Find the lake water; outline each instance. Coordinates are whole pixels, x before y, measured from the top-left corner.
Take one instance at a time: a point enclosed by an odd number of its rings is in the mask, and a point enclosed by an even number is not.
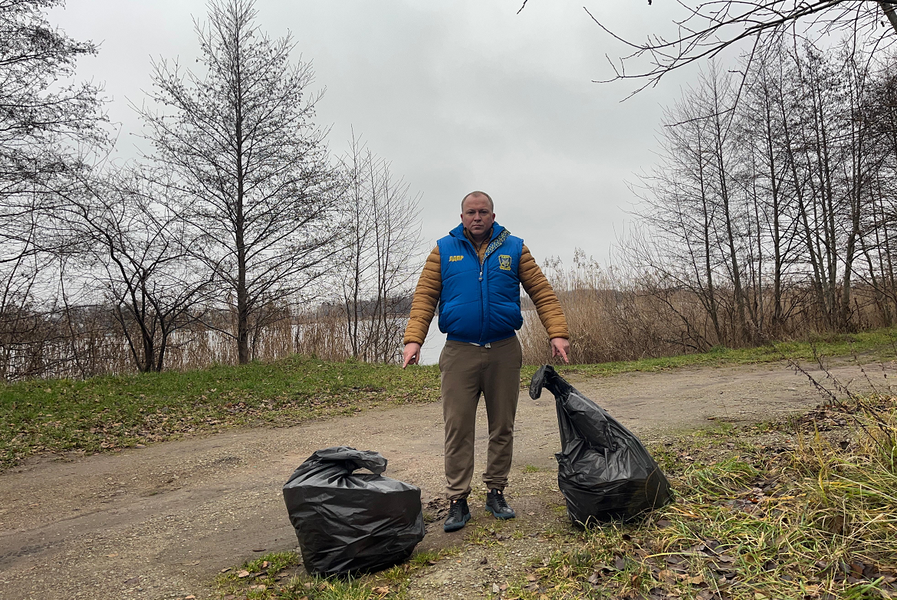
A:
[[[439,356],[446,340],[446,335],[441,332],[438,327],[438,323],[436,317],[431,324],[426,338],[421,350],[421,354],[419,364],[425,365],[438,364]]]

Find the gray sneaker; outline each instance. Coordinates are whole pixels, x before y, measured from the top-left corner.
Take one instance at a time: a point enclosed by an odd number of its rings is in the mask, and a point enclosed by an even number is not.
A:
[[[516,518],[514,510],[510,508],[506,501],[502,490],[493,489],[488,492],[486,500],[486,510],[491,513],[497,518],[502,520]]]
[[[456,531],[464,527],[471,518],[467,500],[463,498],[458,500],[453,500],[450,505],[449,514],[444,523],[444,532],[450,532]]]

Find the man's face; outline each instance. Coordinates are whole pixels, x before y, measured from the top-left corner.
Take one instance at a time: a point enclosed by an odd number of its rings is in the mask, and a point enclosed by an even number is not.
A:
[[[486,197],[480,196],[468,196],[463,203],[463,208],[461,216],[462,224],[471,234],[478,241],[482,241],[491,229],[494,221],[495,216],[491,209],[489,201]]]

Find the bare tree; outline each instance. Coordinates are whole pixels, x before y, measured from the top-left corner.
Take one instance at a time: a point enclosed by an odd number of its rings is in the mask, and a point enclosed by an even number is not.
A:
[[[746,314],[746,292],[743,280],[746,246],[744,233],[748,228],[742,197],[734,183],[739,175],[733,150],[737,145],[732,123],[735,114],[731,109],[732,90],[731,78],[713,69],[671,109],[665,112],[662,163],[643,179],[645,207],[639,212],[639,220],[651,228],[651,248],[642,247],[640,253],[665,284],[692,292],[704,308],[712,333],[699,334],[704,328],[686,322],[686,327],[695,334],[694,342],[698,347],[722,343],[734,343],[750,337],[752,329]],[[654,285],[661,292],[660,299],[669,298],[660,286]],[[681,313],[682,318],[691,318],[689,313]]]
[[[393,178],[388,163],[377,157],[353,136],[348,153],[341,160],[347,183],[347,192],[345,231],[349,239],[339,261],[343,307],[345,312],[347,331],[353,357],[375,362],[389,362],[397,358],[405,321],[401,318],[403,303],[413,284],[416,273],[414,258],[419,248],[419,222],[412,216],[417,214],[417,198],[410,195],[408,184]]]
[[[795,229],[798,221],[794,217],[794,185],[790,176],[793,172],[787,150],[792,128],[789,119],[793,103],[799,102],[788,83],[789,72],[783,56],[787,55],[782,44],[769,44],[754,62],[754,71],[745,88],[737,118],[739,160],[746,172],[740,177],[751,215],[753,236],[750,242],[751,293],[753,297],[751,317],[761,335],[781,336],[786,319],[794,305],[786,302],[787,268],[796,258],[798,244]],[[769,324],[765,319],[768,279],[772,279]]]
[[[637,42],[615,33],[605,20],[595,16],[588,8],[584,9],[590,18],[606,33],[630,49],[630,53],[610,61],[615,74],[610,80],[642,80],[646,82],[636,91],[657,83],[663,75],[697,61],[711,59],[727,48],[744,41],[756,48],[770,37],[790,28],[796,31],[824,33],[848,31],[858,38],[863,38],[871,45],[889,44],[897,31],[897,14],[892,0],[778,0],[754,2],[727,0],[681,1],[682,17],[673,20],[674,33],[669,36],[649,32],[644,42]],[[891,26],[887,31],[878,28],[882,16],[887,18]],[[647,0],[646,4],[649,8],[653,1]],[[627,68],[635,62],[635,68]]]
[[[705,77],[697,90],[691,90],[666,117],[661,164],[643,179],[646,192],[641,223],[650,226],[635,249],[655,275],[653,287],[657,298],[674,300],[669,288],[688,289],[702,304],[720,342],[752,343],[754,335],[770,329],[776,335],[811,327],[823,330],[850,330],[863,326],[863,298],[877,303],[885,323],[888,319],[888,287],[893,227],[890,174],[895,163],[886,84],[875,85],[869,55],[848,46],[821,51],[807,44],[793,47],[779,46],[757,56],[735,107],[734,94],[714,77]],[[854,295],[856,277],[868,285],[859,299]],[[701,328],[687,323],[688,332],[701,332]],[[792,315],[803,321],[785,323]]]
[[[0,0],[0,128],[0,199],[7,210],[10,197],[17,196],[77,165],[77,155],[71,147],[80,143],[102,143],[106,138],[98,124],[103,120],[97,86],[87,83],[68,83],[74,74],[75,64],[79,57],[96,53],[96,47],[90,42],[79,42],[71,39],[48,23],[44,14],[47,9],[62,4],[62,0]]]
[[[897,78],[893,75],[894,57],[890,57],[880,65],[865,102],[866,109],[863,120],[871,135],[871,155],[878,159],[869,185],[870,197],[862,228],[864,233],[860,241],[865,268],[858,270],[857,275],[862,282],[875,290],[878,309],[884,325],[893,325],[897,312],[897,265],[894,258],[897,251],[897,209],[893,200],[897,191],[897,101]]]
[[[0,278],[0,377],[10,380],[43,374],[43,361],[39,360],[44,353],[44,349],[53,335],[43,327],[43,311],[35,305],[33,289],[38,283],[38,274],[52,260],[50,256],[33,252],[19,252],[14,258],[6,262]],[[31,234],[36,235],[38,230],[34,227]],[[32,241],[26,237],[25,242]]]
[[[42,284],[41,274],[53,261],[55,237],[47,235],[45,218],[59,198],[54,194],[58,183],[82,168],[84,154],[108,141],[101,125],[104,119],[97,87],[90,83],[72,83],[77,58],[97,52],[92,42],[77,42],[53,27],[46,19],[46,10],[62,4],[62,0],[0,0],[0,356],[0,369],[9,377],[39,374],[48,337],[44,309],[38,305],[54,302],[36,297],[36,287]]]
[[[327,258],[337,251],[338,230],[335,215],[338,199],[332,188],[332,169],[327,165],[324,133],[312,124],[317,96],[309,93],[313,75],[311,64],[300,61],[291,66],[290,53],[295,47],[289,36],[272,41],[254,25],[256,11],[252,0],[224,0],[210,3],[208,23],[195,25],[200,44],[199,74],[164,60],[154,65],[154,100],[161,111],[139,110],[155,148],[154,160],[175,176],[171,185],[178,202],[170,208],[197,234],[191,250],[214,272],[223,287],[222,300],[234,312],[234,328],[224,333],[235,338],[239,363],[251,361],[251,339],[269,318],[282,318],[282,311],[265,310],[289,300],[327,272]]]
[[[67,198],[66,215],[60,215],[60,226],[66,234],[74,237],[71,247],[81,247],[76,260],[84,267],[86,284],[96,287],[111,308],[113,317],[126,341],[135,366],[140,372],[162,371],[173,334],[197,321],[202,315],[212,281],[211,272],[198,261],[184,244],[186,224],[165,207],[173,202],[164,196],[169,189],[158,184],[161,176],[149,177],[137,171],[127,169],[108,174],[101,180],[85,186],[86,193]]]

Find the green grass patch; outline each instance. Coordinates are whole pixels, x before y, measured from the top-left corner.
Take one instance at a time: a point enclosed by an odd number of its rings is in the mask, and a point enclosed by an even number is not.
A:
[[[735,349],[716,347],[707,352],[638,360],[584,365],[555,365],[560,374],[580,374],[586,376],[605,376],[637,371],[654,372],[686,367],[768,363],[784,360],[816,361],[821,358],[846,357],[865,357],[874,356],[876,360],[889,360],[897,356],[897,328],[885,328],[861,333],[815,335],[804,341],[771,342],[763,346]],[[538,367],[528,365],[524,370],[524,381],[528,382]]]
[[[358,412],[374,406],[436,401],[439,396],[438,369],[434,365],[403,370],[396,366],[370,364],[354,361],[333,363],[297,355],[280,361],[239,366],[219,366],[185,373],[171,372],[102,377],[85,380],[33,380],[0,386],[0,468],[6,468],[35,453],[99,452],[172,439],[183,435],[215,431],[244,426],[288,426],[323,417]]]

